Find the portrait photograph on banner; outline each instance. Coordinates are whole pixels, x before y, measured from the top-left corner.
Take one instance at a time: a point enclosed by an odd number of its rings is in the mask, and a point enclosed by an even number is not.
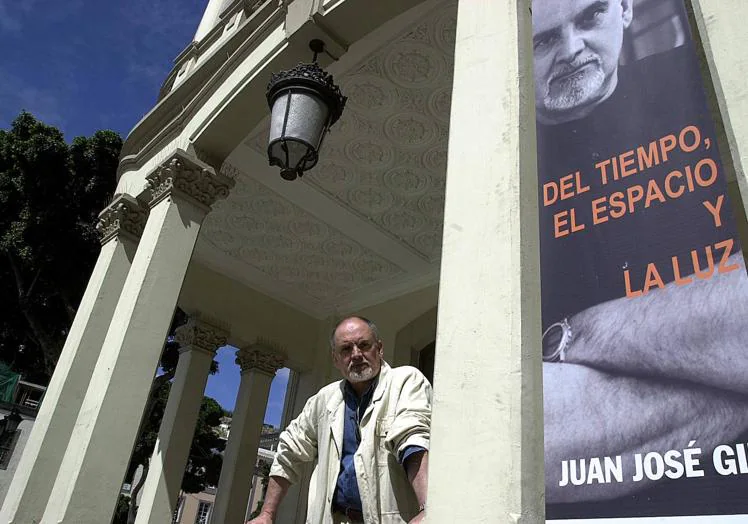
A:
[[[540,235],[547,520],[748,515],[748,279],[724,169],[684,0],[533,0],[532,9]]]

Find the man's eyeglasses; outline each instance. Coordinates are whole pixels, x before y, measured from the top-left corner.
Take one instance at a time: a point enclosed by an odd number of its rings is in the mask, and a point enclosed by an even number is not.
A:
[[[346,344],[336,349],[336,351],[342,356],[350,355],[353,351],[354,347],[357,347],[361,353],[365,353],[369,351],[377,345],[377,342],[373,342],[368,340],[363,340],[353,343]]]

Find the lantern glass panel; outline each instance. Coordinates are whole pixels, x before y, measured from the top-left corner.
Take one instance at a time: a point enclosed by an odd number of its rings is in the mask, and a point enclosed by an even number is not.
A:
[[[286,153],[280,143],[272,143],[279,139],[287,141],[288,167],[295,167],[308,153],[310,148],[316,152],[320,144],[324,134],[329,114],[329,109],[321,97],[308,90],[290,90],[278,96],[274,102],[271,115],[270,141],[271,147],[270,153],[272,157],[284,161]],[[306,147],[301,146],[306,143]]]

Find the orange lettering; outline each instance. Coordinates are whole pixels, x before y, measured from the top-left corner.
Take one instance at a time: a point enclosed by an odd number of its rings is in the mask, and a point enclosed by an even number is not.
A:
[[[696,181],[699,186],[703,187],[707,187],[713,184],[717,180],[718,170],[716,164],[711,158],[705,158],[698,162],[694,169]],[[708,165],[710,169],[710,175],[708,179],[705,179],[701,176],[702,166]]]
[[[570,212],[571,232],[573,233],[584,230],[585,228],[585,224],[577,224],[576,221],[576,210],[572,208]]]
[[[722,256],[719,263],[718,272],[721,274],[727,273],[739,269],[739,263],[729,264],[727,263],[732,251],[734,244],[734,239],[728,239],[724,241],[715,244],[715,248],[720,249],[724,249]]]
[[[603,214],[607,209],[604,203],[606,201],[606,197],[600,197],[592,201],[593,225],[601,224],[609,220],[608,216],[600,216],[601,211]],[[601,206],[598,204],[604,204]]]
[[[666,176],[665,181],[666,192],[671,199],[679,198],[686,191],[682,184],[677,192],[673,190],[671,183],[672,178],[680,178],[684,175],[679,171],[676,170],[671,172]]]
[[[556,182],[549,182],[543,185],[544,207],[546,207],[556,202],[558,198],[558,188]]]
[[[574,196],[573,185],[573,181],[574,175],[570,174],[561,178],[559,182],[560,182],[560,200],[564,200],[570,198]]]
[[[644,196],[644,192],[642,186],[638,185],[634,185],[627,189],[628,199],[629,213],[633,213],[635,209],[635,203],[641,200]]]
[[[673,135],[667,135],[659,140],[660,147],[662,154],[662,161],[667,163],[669,156],[668,158],[668,153],[674,149],[677,144],[677,138]]]
[[[568,224],[568,221],[565,217],[568,215],[568,211],[562,211],[555,214],[554,217],[554,237],[558,238],[569,235],[570,231],[567,229],[561,229]]]
[[[648,184],[646,197],[645,202],[645,209],[651,206],[652,200],[657,200],[661,203],[665,203],[666,199],[665,198],[654,179],[650,179]]]
[[[615,219],[617,219],[625,215],[626,211],[626,205],[624,201],[624,193],[620,192],[614,192],[610,197],[609,201],[611,208],[610,216]]]
[[[607,166],[610,165],[611,160],[609,159],[598,163],[594,166],[600,171],[601,180],[603,185],[607,185]]]
[[[672,260],[674,279],[676,285],[681,286],[686,285],[692,282],[694,280],[690,277],[682,278],[681,275],[679,266],[678,257],[673,255]]]
[[[704,201],[703,204],[706,208],[711,214],[713,218],[715,223],[715,227],[721,227],[722,223],[720,213],[724,198],[724,195],[719,195],[715,205],[713,205],[708,201]]]
[[[704,280],[711,278],[714,272],[714,261],[711,246],[707,246],[705,249],[707,256],[708,265],[708,269],[705,271],[701,269],[698,257],[698,250],[691,250],[691,256],[694,268],[694,272],[695,276],[699,279]]]
[[[655,263],[649,263],[647,267],[646,275],[645,280],[645,285],[643,290],[643,294],[647,294],[651,288],[655,286],[659,288],[664,288],[665,286],[656,267]]]
[[[589,185],[585,186],[582,186],[581,175],[580,171],[577,171],[575,175],[576,179],[576,190],[577,194],[581,194],[586,192],[590,190],[590,186]]]
[[[684,152],[689,153],[693,151],[697,148],[701,141],[701,137],[700,130],[696,126],[690,125],[692,126],[688,126],[681,131],[679,135],[679,143],[681,148]],[[685,145],[685,137],[689,132],[693,134],[694,138],[694,143],[690,146]]]
[[[642,291],[640,290],[632,291],[631,288],[630,278],[630,274],[629,270],[625,270],[624,275],[626,294],[626,298],[633,298],[638,297],[642,295]]]
[[[624,178],[637,173],[637,170],[634,166],[631,170],[629,168],[634,165],[635,161],[634,156],[634,152],[635,151],[631,150],[619,156],[621,175]]]
[[[650,142],[648,152],[643,146],[639,146],[637,150],[639,169],[641,171],[649,168],[660,163],[659,158],[658,151],[656,142]]]

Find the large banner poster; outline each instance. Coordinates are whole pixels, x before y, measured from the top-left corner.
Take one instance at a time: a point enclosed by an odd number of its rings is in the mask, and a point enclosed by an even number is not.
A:
[[[680,517],[708,516],[698,521],[723,522],[714,515],[747,515],[739,522],[748,522],[748,282],[719,154],[683,0],[534,0],[532,11],[540,209],[547,519],[666,517],[665,521],[694,521]]]

